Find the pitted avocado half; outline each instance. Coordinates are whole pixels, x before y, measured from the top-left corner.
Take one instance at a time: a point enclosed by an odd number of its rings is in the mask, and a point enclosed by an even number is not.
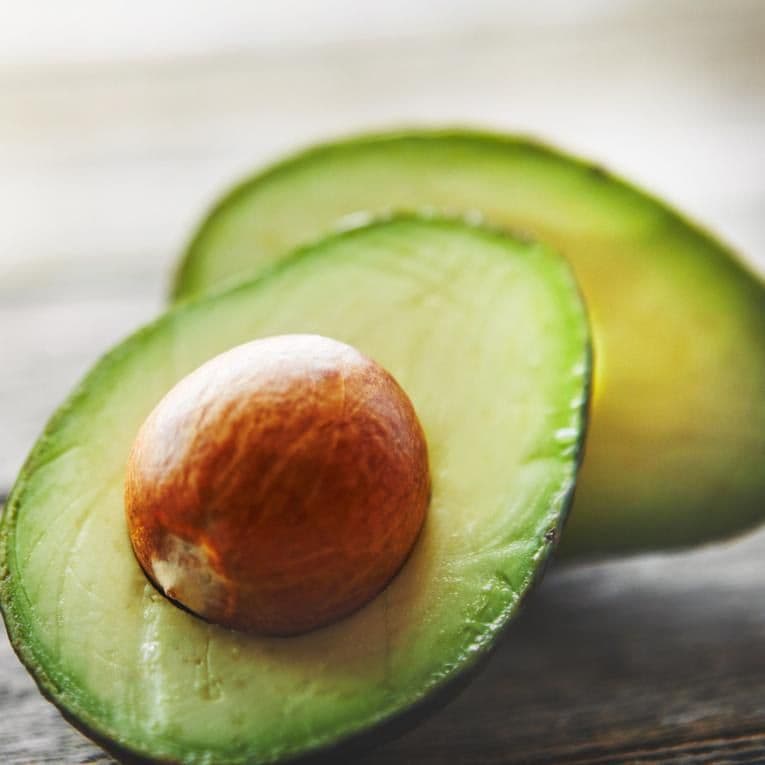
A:
[[[201,764],[280,763],[381,735],[434,704],[433,700],[458,683],[486,655],[544,567],[568,508],[579,460],[589,379],[589,342],[585,311],[568,264],[546,247],[452,222],[400,219],[349,232],[303,250],[259,277],[227,291],[180,305],[106,354],[54,416],[17,479],[2,520],[0,597],[11,642],[45,694],[79,727],[125,761]],[[426,432],[433,494],[425,524],[411,556],[389,586],[361,610],[325,628],[292,638],[255,637],[214,626],[177,607],[149,584],[130,549],[123,504],[125,466],[136,431],[160,398],[180,379],[218,352],[255,338],[287,333],[318,333],[349,343],[390,370],[410,397]]]

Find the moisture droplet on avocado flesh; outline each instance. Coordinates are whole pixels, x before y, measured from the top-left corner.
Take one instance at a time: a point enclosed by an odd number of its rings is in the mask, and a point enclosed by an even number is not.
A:
[[[180,306],[112,351],[92,371],[52,421],[17,482],[2,521],[2,604],[11,641],[43,689],[77,724],[107,746],[166,761],[233,763],[277,761],[331,746],[348,737],[365,734],[378,743],[386,720],[403,715],[468,671],[489,650],[543,568],[568,506],[578,463],[589,374],[588,333],[584,309],[567,263],[546,248],[452,223],[404,219],[352,232],[309,248],[265,277],[202,301]],[[411,400],[427,439],[433,493],[426,520],[410,557],[385,590],[357,612],[329,626],[295,637],[257,637],[212,625],[175,606],[149,583],[133,555],[127,532],[122,494],[129,451],[142,422],[175,383],[208,359],[236,345],[268,336],[293,333],[321,334],[351,345],[389,371]]]

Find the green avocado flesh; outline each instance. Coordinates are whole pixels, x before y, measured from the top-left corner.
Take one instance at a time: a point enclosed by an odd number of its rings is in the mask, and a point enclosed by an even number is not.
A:
[[[579,458],[589,380],[588,327],[577,287],[566,262],[546,248],[454,222],[403,218],[352,231],[305,249],[261,277],[214,296],[181,305],[115,348],[95,367],[50,422],[19,477],[2,520],[2,605],[12,643],[42,689],[77,725],[110,748],[155,760],[194,763],[272,762],[312,753],[381,728],[452,682],[487,652],[544,566],[569,504]],[[210,357],[253,338],[288,333],[319,333],[351,344],[390,370],[411,398],[426,433],[434,492],[425,525],[411,556],[385,591],[353,615],[326,628],[293,638],[252,637],[211,625],[176,607],[150,586],[132,554],[124,520],[123,481],[128,452],[141,423],[171,386]]]
[[[523,139],[456,131],[394,134],[323,146],[292,158],[234,189],[210,214],[191,244],[177,277],[175,298],[185,298],[253,274],[334,227],[352,225],[356,219],[395,211],[430,210],[453,215],[467,214],[547,242],[570,259],[585,296],[592,324],[595,364],[592,413],[587,451],[562,549],[567,554],[606,554],[694,544],[738,532],[763,520],[765,506],[765,287],[733,258],[726,248],[664,205],[596,167]]]

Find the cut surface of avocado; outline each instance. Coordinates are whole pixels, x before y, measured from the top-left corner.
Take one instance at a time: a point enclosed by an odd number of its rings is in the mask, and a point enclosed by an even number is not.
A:
[[[2,520],[2,605],[11,641],[42,689],[77,725],[112,750],[158,761],[193,763],[273,762],[309,754],[384,728],[463,675],[488,651],[543,567],[568,508],[579,458],[589,378],[588,330],[584,308],[568,264],[545,247],[452,222],[404,218],[349,232],[306,249],[259,278],[223,293],[179,306],[111,351],[99,362],[50,422],[19,477]],[[351,616],[319,630],[293,638],[253,637],[209,624],[173,605],[150,585],[132,554],[124,517],[123,486],[127,456],[142,421],[171,386],[210,357],[254,338],[289,333],[317,333],[350,343],[389,370],[411,398],[428,440],[433,495],[423,530],[408,561],[384,592]]]
[[[764,520],[765,512],[765,287],[718,242],[662,203],[592,165],[525,139],[461,131],[415,132],[368,137],[319,147],[291,158],[235,188],[212,211],[194,237],[178,273],[174,296],[181,299],[258,272],[298,246],[338,226],[353,225],[356,218],[404,210],[427,210],[472,215],[551,244],[571,261],[584,294],[592,322],[595,360],[592,418],[576,500],[561,548],[567,554],[607,554],[690,545],[737,533]]]

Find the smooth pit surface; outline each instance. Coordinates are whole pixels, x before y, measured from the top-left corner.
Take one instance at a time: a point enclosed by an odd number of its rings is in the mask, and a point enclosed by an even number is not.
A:
[[[143,423],[130,454],[125,485],[126,518],[133,549],[144,571],[166,595],[213,623],[260,634],[295,635],[323,626],[351,613],[377,595],[407,560],[422,526],[431,493],[427,447],[419,420],[405,392],[380,365],[346,344],[322,336],[293,334],[269,337],[234,347],[203,364],[171,389]]]

